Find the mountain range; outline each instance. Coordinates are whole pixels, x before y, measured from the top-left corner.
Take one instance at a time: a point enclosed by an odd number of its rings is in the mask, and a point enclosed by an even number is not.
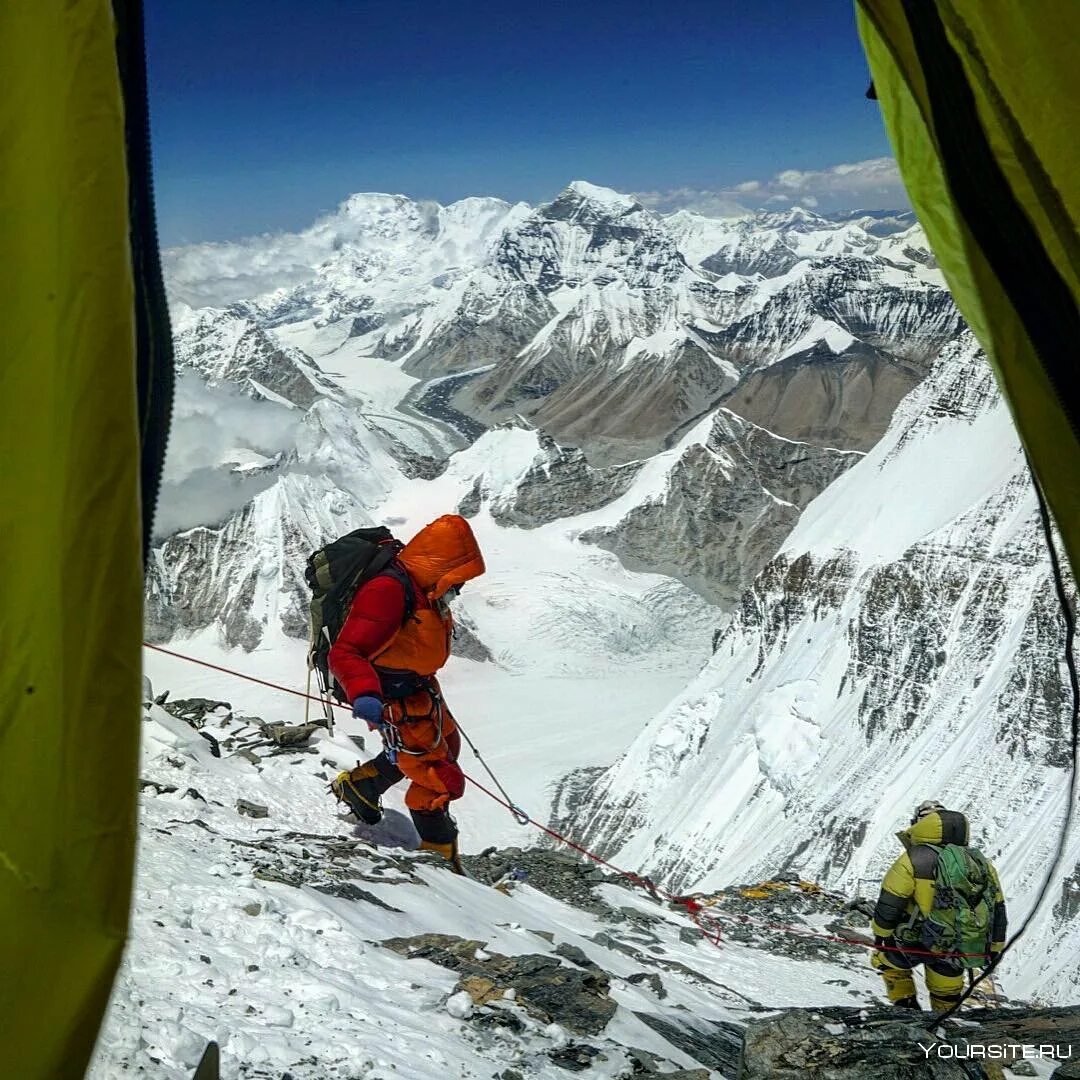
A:
[[[1062,815],[1068,756],[1063,632],[1025,461],[986,361],[953,304],[920,227],[905,214],[862,211],[825,217],[801,208],[730,218],[653,214],[630,197],[579,180],[540,207],[476,198],[443,207],[394,195],[356,194],[306,231],[166,253],[181,378],[147,597],[149,640],[264,678],[299,686],[304,676],[307,553],[350,528],[384,522],[405,538],[445,511],[469,516],[490,567],[459,599],[461,631],[444,682],[456,712],[521,805],[615,860],[686,892],[789,874],[850,894],[874,891],[914,803],[933,796],[966,813],[1007,883],[1015,925],[1034,899]],[[1080,845],[1071,844],[1068,877],[1002,973],[1012,994],[1065,1002],[1080,984]],[[459,805],[464,850],[523,843],[512,819],[469,797]],[[238,692],[228,678],[155,657],[153,679],[222,700]],[[279,695],[249,687],[246,707],[285,719]]]

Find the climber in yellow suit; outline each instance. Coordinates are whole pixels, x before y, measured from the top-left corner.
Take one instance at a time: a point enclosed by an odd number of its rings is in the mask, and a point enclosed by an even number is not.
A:
[[[1007,930],[1006,906],[997,872],[981,852],[969,846],[969,826],[965,815],[945,809],[939,802],[927,801],[917,807],[909,828],[897,834],[905,849],[886,873],[871,923],[879,949],[871,955],[871,964],[883,976],[888,1000],[897,1007],[920,1009],[912,969],[922,962],[932,1010],[947,1011],[962,997],[965,970],[988,967],[1003,949]]]

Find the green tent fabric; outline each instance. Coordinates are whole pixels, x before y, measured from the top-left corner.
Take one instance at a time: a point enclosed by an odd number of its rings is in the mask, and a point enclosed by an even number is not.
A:
[[[989,357],[1036,476],[1062,536],[1075,579],[1080,580],[1080,214],[1080,115],[1080,5],[1046,0],[989,3],[984,0],[857,0],[858,24],[887,129],[909,195],[957,303]]]
[[[137,7],[114,8],[107,0],[36,0],[0,6],[0,69],[5,74],[0,114],[0,316],[6,350],[0,370],[0,458],[4,463],[0,524],[0,692],[0,1058],[5,1076],[26,1079],[81,1076],[89,1059],[125,939],[132,877],[141,680],[142,558],[147,529],[140,507],[156,488],[171,381],[159,379],[171,366],[169,347],[159,330],[154,347],[146,328],[161,311],[160,288],[146,288],[156,264],[156,242],[134,220],[147,210],[146,161],[128,167],[145,99],[128,106],[123,67],[142,71],[141,24]]]
[[[7,348],[0,370],[0,451],[4,465],[0,521],[0,657],[0,1058],[8,1075],[27,1079],[82,1076],[95,1039],[126,934],[133,854],[141,631],[141,566],[167,426],[171,361],[150,200],[140,9],[136,0],[36,0],[0,5],[0,249],[0,320]],[[1075,139],[1080,103],[1080,6],[1045,0],[993,4],[980,0],[857,0],[859,25],[887,126],[911,197],[959,306],[989,354],[1077,574],[1080,570],[1080,404],[1078,377],[1080,269],[1080,141]]]

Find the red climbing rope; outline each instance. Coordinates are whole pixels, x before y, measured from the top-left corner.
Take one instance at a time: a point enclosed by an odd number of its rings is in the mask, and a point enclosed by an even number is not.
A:
[[[323,698],[271,682],[168,649],[151,643],[143,642],[143,646],[148,649],[202,666],[221,673],[299,697],[311,701],[324,704]]]
[[[558,842],[572,849],[650,893],[654,899],[666,901],[684,908],[688,916],[697,926],[705,938],[719,948],[721,941],[721,934],[719,925],[707,926],[705,922],[715,922],[699,902],[689,897],[680,897],[656,885],[650,878],[622,869],[576,842],[534,819],[493,792],[469,775],[465,774],[468,781],[487,796],[513,813],[520,813],[527,822]]]
[[[787,924],[773,923],[747,915],[719,914],[694,897],[677,895],[654,883],[649,877],[622,869],[589,849],[534,819],[525,812],[468,775],[464,774],[473,786],[523,821],[533,826],[553,839],[646,891],[655,899],[680,907],[711,944],[721,948],[722,936],[722,920],[795,936],[872,950],[879,949],[876,944]],[[143,647],[234,677],[299,697],[322,703],[324,699],[309,694],[145,642]],[[906,947],[902,949],[904,955],[939,959],[979,957],[985,954],[935,952]]]
[[[649,878],[621,868],[560,833],[526,815],[529,823],[552,838],[647,891],[656,898],[683,908],[709,941],[719,946],[721,927],[719,921],[725,919],[733,923],[755,926],[791,935],[874,950],[878,948],[876,944],[787,924],[774,923],[743,914],[720,914],[710,911],[705,904],[693,897],[674,894],[652,882]],[[905,955],[931,957],[939,959],[984,956],[985,954],[935,952],[906,947],[902,948]],[[519,810],[468,775],[468,781],[493,800],[511,811]],[[713,923],[710,931],[702,923]]]

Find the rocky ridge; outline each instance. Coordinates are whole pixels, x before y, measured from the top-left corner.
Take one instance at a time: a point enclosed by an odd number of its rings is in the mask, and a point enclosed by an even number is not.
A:
[[[1041,880],[1061,806],[1068,755],[1066,722],[1069,700],[1062,648],[1063,631],[1030,482],[986,363],[970,348],[957,350],[903,403],[885,440],[816,500],[718,629],[713,661],[609,772],[566,783],[559,821],[584,825],[589,839],[613,858],[634,860],[675,883],[717,885],[782,867],[836,887],[850,887],[865,878],[878,880],[895,848],[889,836],[928,792],[969,815],[988,854],[1006,867],[1012,897],[1028,897]],[[1036,979],[1066,996],[1080,979],[1069,945],[1080,924],[1056,927]],[[1046,824],[1035,837],[1015,824],[1018,805]]]
[[[456,878],[438,857],[374,846],[331,812],[324,781],[355,751],[318,728],[288,731],[214,699],[172,699],[147,687],[141,814],[153,851],[143,844],[134,934],[90,1077],[143,1068],[169,1079],[186,1074],[210,1038],[220,1043],[226,1068],[241,1078],[385,1077],[403,1069],[423,1080],[443,1076],[557,1079],[569,1072],[587,1077],[701,1080],[796,1075],[825,1078],[1001,1076],[1001,1072],[955,1071],[956,1057],[921,1057],[918,1042],[931,1042],[926,1019],[882,1009],[876,979],[865,962],[866,904],[789,875],[696,896],[722,939],[712,944],[676,903],[660,903],[639,886],[570,852],[536,848],[491,849],[465,859],[471,879]],[[998,1046],[1019,1075],[1019,1045],[1054,1043],[1063,1056],[1077,1041],[1077,1009],[1040,1010],[998,999],[996,1008],[971,1011],[933,1041],[969,1055],[971,1046]]]

